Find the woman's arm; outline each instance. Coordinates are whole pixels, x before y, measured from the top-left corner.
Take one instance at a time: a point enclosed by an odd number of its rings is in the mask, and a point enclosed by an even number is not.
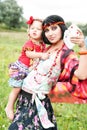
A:
[[[75,74],[79,79],[83,80],[87,78],[87,54],[83,55],[80,55],[79,61],[79,65],[77,71],[76,69]],[[87,49],[85,47],[81,47],[80,50],[82,52],[83,52],[87,51]]]
[[[83,52],[87,52],[86,46],[85,45],[84,36],[82,32],[79,33],[81,34],[77,37],[72,37],[71,40],[72,42],[78,44],[78,45],[80,48],[80,53],[78,53],[83,55],[80,55],[79,60],[79,62],[78,69],[74,72],[75,76],[79,77],[78,78],[78,79],[83,80],[87,78],[87,68],[86,70],[87,66],[87,54],[83,54]]]

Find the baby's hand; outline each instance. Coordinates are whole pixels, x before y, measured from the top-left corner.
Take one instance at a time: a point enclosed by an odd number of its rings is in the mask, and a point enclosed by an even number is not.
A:
[[[49,53],[43,53],[41,59],[45,60],[49,58]]]
[[[9,71],[9,75],[11,78],[14,74],[18,73],[18,69],[14,69],[10,68]]]

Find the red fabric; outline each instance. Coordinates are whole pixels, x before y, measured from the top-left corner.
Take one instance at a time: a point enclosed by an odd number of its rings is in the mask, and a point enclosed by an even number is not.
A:
[[[68,82],[64,83],[66,82],[59,82],[55,85],[57,86],[54,86],[52,90],[50,91],[49,95],[48,95],[52,103],[53,102],[56,103],[54,102],[65,103],[70,103],[79,104],[83,104],[87,103],[87,99],[83,99],[78,97],[79,96],[74,95],[74,93],[70,93],[67,88],[67,86],[71,86],[72,85]]]
[[[22,51],[20,56],[18,60],[22,62],[24,64],[29,67],[30,65],[31,67],[31,60],[33,60],[26,56],[26,55],[25,51],[28,50],[39,52],[43,52],[43,51],[45,48],[45,44],[41,43],[43,44],[37,45],[35,44],[31,41],[27,41],[22,48]]]
[[[75,103],[87,103],[87,79],[85,80],[80,80],[76,77],[74,75],[74,71],[72,74],[72,70],[76,71],[74,70],[76,70],[78,66],[78,62],[79,62],[75,53],[73,52],[71,52],[67,57],[62,60],[64,65],[64,68],[62,72],[59,77],[59,79],[56,85],[56,87],[55,85],[51,91],[50,90],[49,96],[52,102],[60,102]],[[68,49],[65,45],[64,48],[66,52]],[[62,52],[63,54],[63,51]]]

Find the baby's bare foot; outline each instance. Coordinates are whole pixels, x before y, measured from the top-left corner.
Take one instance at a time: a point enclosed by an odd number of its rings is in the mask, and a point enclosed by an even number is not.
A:
[[[7,106],[5,109],[6,114],[9,120],[10,118],[11,122],[14,118],[14,111],[13,110],[8,108]]]

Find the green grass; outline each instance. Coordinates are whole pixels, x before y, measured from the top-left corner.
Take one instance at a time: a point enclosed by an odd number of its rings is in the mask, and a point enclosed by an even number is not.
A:
[[[27,33],[23,32],[0,32],[0,130],[7,130],[10,123],[11,123],[7,118],[4,111],[5,107],[7,103],[9,92],[10,94],[11,89],[8,85],[8,64],[15,61],[19,55],[20,53],[21,47],[27,39]],[[53,106],[57,122],[59,129],[60,130],[87,130],[87,104],[74,104],[58,103],[54,103]]]

